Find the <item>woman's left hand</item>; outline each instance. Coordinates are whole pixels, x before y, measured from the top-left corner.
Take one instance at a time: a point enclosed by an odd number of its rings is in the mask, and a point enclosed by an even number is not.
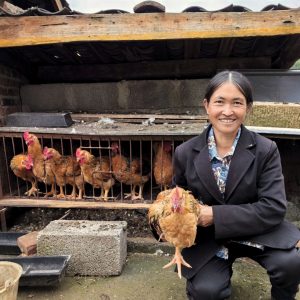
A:
[[[198,219],[198,225],[203,227],[207,227],[213,224],[213,211],[211,206],[210,206],[199,204],[200,208],[200,213]]]

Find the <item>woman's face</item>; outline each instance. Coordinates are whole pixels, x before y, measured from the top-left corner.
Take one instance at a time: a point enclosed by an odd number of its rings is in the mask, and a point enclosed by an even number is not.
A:
[[[240,126],[244,121],[247,113],[247,103],[245,97],[234,84],[229,82],[225,82],[219,87],[215,91],[212,95],[209,102],[205,98],[204,104],[207,114],[216,134],[235,135],[237,132]]]

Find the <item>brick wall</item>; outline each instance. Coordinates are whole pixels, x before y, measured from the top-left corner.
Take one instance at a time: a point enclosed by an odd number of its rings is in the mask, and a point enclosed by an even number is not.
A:
[[[27,79],[21,74],[17,71],[3,65],[0,65],[0,126],[4,125],[4,120],[6,115],[14,112],[21,111],[20,86],[24,84],[28,83]]]

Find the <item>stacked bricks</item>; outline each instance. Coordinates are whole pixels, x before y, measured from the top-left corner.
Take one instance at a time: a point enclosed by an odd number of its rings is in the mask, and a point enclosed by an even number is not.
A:
[[[127,223],[122,221],[93,221],[61,220],[53,221],[38,234],[37,249],[38,255],[72,255],[66,270],[67,275],[111,276],[120,274],[126,259],[127,253]]]
[[[0,65],[0,126],[4,125],[5,117],[8,114],[23,110],[21,109],[20,93],[20,85],[27,83],[27,81],[24,76],[23,76],[17,71],[13,69],[7,67],[3,65]]]

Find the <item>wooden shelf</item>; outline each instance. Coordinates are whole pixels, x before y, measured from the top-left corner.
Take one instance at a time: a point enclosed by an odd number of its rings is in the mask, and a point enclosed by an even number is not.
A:
[[[33,207],[56,208],[71,208],[94,209],[100,209],[98,208],[105,209],[148,209],[151,204],[145,203],[135,203],[113,202],[105,202],[99,201],[95,202],[89,201],[79,201],[48,199],[33,199],[11,198],[0,199],[0,207]]]

